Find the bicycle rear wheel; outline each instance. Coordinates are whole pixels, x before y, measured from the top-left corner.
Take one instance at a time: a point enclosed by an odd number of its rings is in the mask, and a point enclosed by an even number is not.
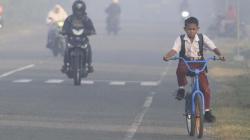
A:
[[[198,138],[202,138],[203,134],[203,128],[204,126],[203,121],[204,123],[203,108],[202,103],[201,96],[197,95],[195,97],[195,110],[194,114],[195,113],[192,119],[194,121],[190,121],[195,124],[192,125],[194,126],[193,128],[194,130],[192,131],[196,133],[194,134],[196,134]]]

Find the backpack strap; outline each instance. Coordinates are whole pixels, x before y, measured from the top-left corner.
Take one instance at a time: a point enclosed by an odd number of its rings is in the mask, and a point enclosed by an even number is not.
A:
[[[204,41],[203,36],[200,32],[200,34],[198,34],[199,40],[198,42],[199,46],[199,53],[202,58],[202,60],[204,60],[203,49]],[[208,68],[206,65],[205,72],[208,73]]]
[[[181,50],[179,54],[180,57],[184,57],[185,55],[185,43],[184,36],[185,36],[183,33],[181,36],[180,34],[181,44]]]
[[[199,40],[198,42],[199,46],[199,53],[203,60],[204,57],[203,56],[203,47],[204,43],[203,36],[202,34],[198,34]]]

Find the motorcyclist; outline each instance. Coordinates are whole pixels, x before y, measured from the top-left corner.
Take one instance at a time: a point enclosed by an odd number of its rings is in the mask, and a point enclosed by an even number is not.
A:
[[[112,32],[112,31],[112,30],[116,30],[117,31],[113,31],[115,33],[120,29],[119,24],[120,26],[120,18],[121,12],[121,8],[119,4],[119,0],[112,0],[112,3],[106,8],[105,12],[107,13],[107,17],[106,21],[107,23],[107,28],[106,26],[108,33]],[[112,23],[112,22],[116,22],[117,23]],[[112,27],[115,26],[117,27]],[[117,25],[114,25],[115,24]]]
[[[96,32],[93,24],[91,19],[87,16],[86,9],[86,5],[84,1],[80,0],[77,0],[73,3],[72,8],[72,12],[74,13],[67,17],[67,18],[64,23],[63,30],[62,28],[62,33],[65,35],[71,35],[72,31],[71,30],[73,25],[76,24],[82,24],[85,29],[84,30],[85,37],[96,34]],[[87,61],[88,65],[88,72],[90,73],[94,71],[94,69],[92,65],[92,50],[90,44],[88,44],[88,57]],[[67,72],[67,64],[69,61],[69,50],[70,49],[66,48],[64,56],[64,65],[63,65],[61,70],[63,73]]]
[[[230,26],[228,27],[229,29],[233,27],[233,28],[237,28],[234,26],[236,26],[237,18],[237,12],[236,8],[232,5],[229,5],[225,15],[225,18],[222,19],[220,25],[221,23],[221,27],[220,31],[223,33],[227,31],[226,30],[227,26]]]
[[[217,13],[214,15],[214,19],[210,25],[207,30],[208,34],[213,35],[211,36],[229,37],[236,37],[237,33],[237,12],[236,8],[232,5],[229,5],[227,11],[222,13]],[[244,24],[240,24],[240,36],[243,37],[246,35]]]
[[[189,16],[190,18],[190,10],[188,0],[182,0],[180,4],[180,11],[182,19],[184,19],[184,20],[188,18]]]
[[[54,45],[56,29],[54,25],[55,23],[60,22],[64,22],[68,15],[67,13],[61,5],[57,4],[54,7],[48,14],[46,21],[49,26],[48,36],[47,43],[47,47],[50,48],[54,47]]]

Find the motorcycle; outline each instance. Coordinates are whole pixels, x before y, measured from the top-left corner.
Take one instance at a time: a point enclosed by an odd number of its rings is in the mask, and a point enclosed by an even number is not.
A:
[[[226,37],[233,38],[237,37],[237,32],[239,32],[239,37],[242,38],[247,38],[248,35],[246,26],[244,22],[240,22],[239,25],[239,31],[237,31],[237,23],[235,22],[229,22],[224,24],[226,25],[222,26],[222,23],[224,18],[220,16],[218,16],[214,21],[214,22],[210,24],[207,30],[207,34],[210,36],[215,37]]]
[[[106,20],[106,25],[107,23],[106,29],[108,33],[109,34],[114,33],[112,34],[117,35],[120,29],[119,25],[120,21],[119,17],[117,16],[108,16]]]
[[[184,21],[190,16],[190,12],[188,10],[184,10],[182,11],[181,12],[181,16]]]
[[[190,17],[191,14],[190,13],[189,2],[186,0],[182,0],[180,4],[180,12],[181,20],[182,24],[188,17]]]
[[[66,69],[66,74],[69,78],[73,78],[74,82],[74,85],[80,85],[81,83],[81,79],[87,77],[88,75],[88,69],[87,65],[89,41],[87,37],[84,34],[84,28],[82,27],[78,27],[80,28],[73,27],[72,30],[72,35],[67,35],[66,39],[67,41],[68,57],[69,63],[67,63]]]
[[[58,21],[60,22],[54,22],[56,23],[52,24],[52,28],[50,32],[51,32],[51,36],[48,41],[48,46],[47,46],[52,52],[55,57],[59,55],[63,56],[64,55],[65,45],[66,44],[65,41],[65,37],[61,34],[59,33],[63,30],[62,29],[64,22],[62,21]]]

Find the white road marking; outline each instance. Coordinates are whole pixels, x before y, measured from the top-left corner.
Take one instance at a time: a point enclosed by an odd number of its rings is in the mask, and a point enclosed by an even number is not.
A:
[[[111,80],[110,85],[125,85],[127,83],[123,81],[112,81]]]
[[[153,100],[153,96],[149,96],[149,98],[148,96],[145,102],[143,107],[145,108],[149,108],[151,105]]]
[[[102,80],[82,80],[81,83],[82,84],[88,85],[92,85],[99,82],[105,83],[109,83],[110,86],[124,86],[128,84],[126,83],[132,83],[134,85],[139,84],[140,86],[149,87],[154,87],[159,85],[159,81],[118,81]],[[44,83],[51,84],[59,84],[64,82],[66,80],[64,79],[49,79],[46,81],[44,81]],[[13,83],[29,83],[33,81],[32,79],[28,79],[24,78],[22,79],[18,79],[13,81]]]
[[[158,82],[148,81],[144,81],[146,82],[141,82],[140,85],[143,86],[158,86],[159,83]]]
[[[46,81],[45,82],[45,83],[54,84],[58,84],[63,82],[65,80],[57,79],[50,79]]]
[[[165,67],[163,72],[162,73],[160,78],[158,82],[158,84],[161,84],[163,80],[167,74],[169,69],[169,67]],[[171,63],[172,62],[168,63],[171,64]]]
[[[146,99],[144,103],[142,112],[139,113],[136,117],[130,128],[129,128],[125,137],[124,140],[132,140],[138,129],[142,122],[144,117],[151,105],[153,100],[153,98],[156,93],[154,92],[152,92]]]
[[[33,80],[31,79],[21,79],[17,80],[14,80],[13,83],[29,83]]]
[[[29,69],[35,66],[34,64],[31,64],[26,66],[10,71],[5,73],[1,75],[0,74],[0,79],[8,76],[13,74],[24,70]]]
[[[86,84],[89,85],[94,84],[94,81],[88,80],[82,80],[81,82],[82,84]]]

